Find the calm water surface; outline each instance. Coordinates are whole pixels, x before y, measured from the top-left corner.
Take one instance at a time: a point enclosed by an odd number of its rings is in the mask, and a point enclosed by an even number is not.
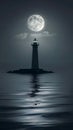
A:
[[[31,130],[35,128],[40,130],[41,129],[49,129],[47,128],[53,129],[57,129],[59,130],[59,125],[61,130],[62,129],[66,128],[66,130],[69,128],[69,130],[71,129],[73,130],[72,124],[73,122],[73,82],[72,75],[71,73],[67,73],[63,74],[64,73],[58,74],[60,73],[54,73],[54,74],[34,75],[26,75],[6,74],[0,74],[0,130],[4,129],[9,130],[18,130],[31,129]]]

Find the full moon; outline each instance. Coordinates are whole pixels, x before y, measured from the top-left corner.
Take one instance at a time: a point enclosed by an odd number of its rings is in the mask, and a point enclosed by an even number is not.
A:
[[[26,23],[28,23],[28,27],[31,31],[38,32],[44,29],[45,25],[45,21],[43,17],[39,15],[33,15],[28,18],[28,22]]]

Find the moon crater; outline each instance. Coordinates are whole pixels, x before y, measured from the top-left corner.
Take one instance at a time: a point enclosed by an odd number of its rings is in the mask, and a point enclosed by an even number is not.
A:
[[[43,29],[45,26],[45,21],[43,17],[39,15],[33,15],[28,18],[28,22],[26,23],[28,23],[28,27],[31,31],[38,32],[42,30],[43,30]]]

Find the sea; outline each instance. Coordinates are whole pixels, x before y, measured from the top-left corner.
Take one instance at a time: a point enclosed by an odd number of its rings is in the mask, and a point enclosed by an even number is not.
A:
[[[73,130],[73,76],[72,72],[67,72],[67,70],[64,74],[64,72],[57,72],[49,74],[31,75],[24,75],[14,74],[0,73],[0,130]]]

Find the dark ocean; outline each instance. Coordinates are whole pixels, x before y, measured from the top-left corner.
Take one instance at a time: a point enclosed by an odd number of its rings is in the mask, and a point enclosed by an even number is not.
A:
[[[12,74],[0,73],[0,130],[4,130],[2,129],[9,130],[53,130],[73,130],[73,76],[72,72],[66,72],[64,73],[54,73],[50,74],[34,75],[22,75]]]

